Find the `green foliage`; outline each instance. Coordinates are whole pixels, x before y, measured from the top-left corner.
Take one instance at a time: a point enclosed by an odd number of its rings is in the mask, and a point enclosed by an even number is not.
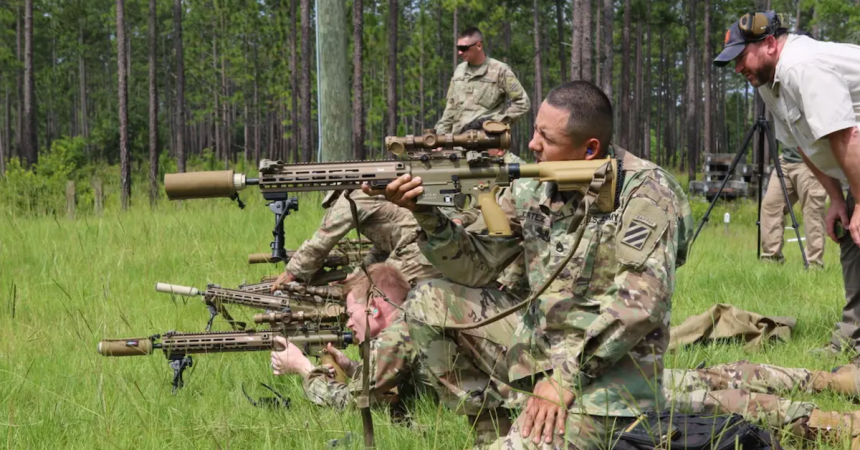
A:
[[[42,152],[38,163],[29,170],[23,168],[18,158],[13,158],[7,168],[6,180],[0,180],[4,194],[0,201],[20,213],[34,213],[53,214],[64,210],[66,185],[68,180],[76,181],[83,165],[85,144],[81,137],[55,139],[49,152]]]

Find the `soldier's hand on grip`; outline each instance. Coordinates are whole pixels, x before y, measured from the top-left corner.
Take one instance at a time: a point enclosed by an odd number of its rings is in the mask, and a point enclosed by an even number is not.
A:
[[[362,185],[362,191],[369,195],[383,195],[389,201],[399,206],[414,212],[426,210],[429,207],[417,205],[417,197],[421,195],[424,191],[422,184],[422,179],[419,177],[412,178],[411,174],[406,174],[399,177],[387,185],[384,190],[380,189],[373,189],[366,183]]]

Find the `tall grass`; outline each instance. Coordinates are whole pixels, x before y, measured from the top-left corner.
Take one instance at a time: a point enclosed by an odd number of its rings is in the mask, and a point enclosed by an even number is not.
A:
[[[298,377],[272,377],[267,353],[200,355],[186,374],[186,387],[173,396],[170,387],[171,373],[160,351],[149,357],[105,358],[96,353],[96,343],[103,338],[145,336],[170,330],[202,330],[208,314],[196,299],[176,298],[154,292],[156,281],[203,287],[208,281],[231,287],[276,271],[275,267],[247,266],[245,255],[265,250],[271,238],[272,215],[254,193],[248,193],[245,211],[226,200],[164,202],[151,209],[144,198],[135,197],[137,206],[124,214],[111,202],[102,218],[87,213],[72,221],[62,216],[35,217],[0,211],[0,400],[0,443],[8,448],[165,449],[204,448],[327,448],[331,439],[339,439],[344,448],[362,448],[361,423],[357,413],[321,409],[304,400]],[[668,366],[682,367],[744,360],[828,370],[833,364],[808,352],[826,343],[844,301],[837,247],[828,242],[824,271],[804,272],[796,244],[786,244],[786,265],[761,264],[755,260],[755,204],[742,202],[716,208],[713,223],[703,231],[685,267],[679,270],[672,319],[674,325],[720,301],[769,315],[794,316],[799,320],[790,343],[771,343],[759,349],[745,349],[741,342],[692,346],[668,357]],[[466,422],[428,399],[415,405],[412,428],[393,423],[384,409],[374,411],[378,448],[469,448],[471,440]],[[314,232],[321,216],[318,195],[301,196],[301,209],[286,220],[287,246],[293,249]],[[243,384],[252,396],[266,396],[259,383],[273,384],[294,401],[288,410],[252,408],[241,393]],[[796,395],[797,399],[813,399],[826,409],[851,410],[855,406],[837,395]],[[725,210],[732,210],[733,222],[726,233],[721,222]],[[250,319],[250,313],[232,308],[238,319]],[[699,218],[707,205],[699,201],[695,205]]]

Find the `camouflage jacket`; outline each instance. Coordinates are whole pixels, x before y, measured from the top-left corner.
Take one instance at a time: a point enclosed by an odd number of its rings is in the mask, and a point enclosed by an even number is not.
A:
[[[399,268],[409,282],[438,277],[438,273],[421,254],[416,245],[418,226],[410,212],[387,201],[382,196],[369,196],[356,189],[350,196],[355,201],[362,234],[374,244],[364,261],[369,264],[386,261]],[[301,245],[287,265],[285,270],[299,279],[304,280],[308,279],[320,268],[324,259],[341,239],[354,228],[354,221],[346,195],[340,195],[330,206],[325,202],[326,211],[319,228],[312,237]]]
[[[406,324],[402,317],[398,318],[375,338],[371,340],[370,369],[372,376],[370,383],[371,398],[375,401],[386,402],[385,398],[396,388],[401,397],[404,393],[413,391],[417,387],[428,383],[420,369],[417,356],[411,341]],[[340,383],[326,376],[320,368],[314,369],[304,383],[304,388],[307,398],[318,405],[344,408],[360,395],[363,386],[362,379],[363,368],[360,362],[349,375],[351,379],[348,384]]]
[[[690,207],[679,183],[662,169],[623,150],[616,149],[624,176],[617,209],[607,215],[593,209],[586,222],[573,230],[568,230],[582,194],[558,193],[554,184],[525,179],[516,181],[499,202],[511,222],[515,237],[500,240],[461,232],[436,211],[414,214],[425,233],[418,241],[423,253],[449,280],[470,286],[481,286],[490,281],[522,251],[524,272],[532,291],[543,285],[571,250],[577,232],[584,232],[571,260],[538,299],[528,307],[508,348],[509,382],[527,382],[543,374],[577,395],[572,411],[601,416],[632,416],[644,411],[663,407],[661,384],[664,353],[669,341],[669,319],[676,267],[683,264],[693,225]]]
[[[471,67],[465,62],[458,65],[450,82],[447,95],[447,104],[442,117],[435,127],[437,133],[460,133],[466,125],[476,119],[483,118],[511,123],[530,109],[530,102],[528,96],[520,83],[508,65],[492,58],[487,58],[484,64],[476,68]]]

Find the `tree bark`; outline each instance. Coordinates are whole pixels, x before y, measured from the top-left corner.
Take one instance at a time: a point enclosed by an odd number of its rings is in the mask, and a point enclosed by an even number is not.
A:
[[[629,126],[631,114],[630,95],[630,69],[631,51],[630,32],[632,11],[631,0],[624,0],[624,13],[622,33],[622,60],[621,77],[620,98],[621,110],[620,112],[621,118],[620,122],[625,129],[620,131],[620,146],[627,149],[631,144],[629,140]]]
[[[23,20],[23,8],[19,2],[16,17],[16,56],[19,66],[16,79],[17,94],[16,103],[16,110],[15,145],[17,153],[22,163],[26,164],[26,157],[23,148],[24,122],[24,81],[23,63],[24,59],[23,50],[24,31]]]
[[[580,46],[581,58],[581,79],[587,81],[593,81],[592,35],[592,17],[591,0],[580,0],[580,21],[582,29]]]
[[[89,135],[87,105],[87,94],[86,67],[84,57],[84,42],[83,23],[82,20],[79,24],[79,44],[81,48],[78,60],[79,68],[80,120],[81,133],[84,139],[88,141]],[[87,150],[89,150],[89,142],[87,142]]]
[[[158,119],[157,66],[157,0],[149,0],[149,157],[150,169],[149,178],[150,184],[149,194],[151,206],[155,206],[158,196]]]
[[[702,59],[704,99],[704,106],[703,110],[704,114],[703,133],[703,152],[707,154],[711,153],[713,149],[714,138],[713,127],[713,105],[711,79],[711,71],[712,57],[710,37],[711,37],[711,27],[710,20],[711,0],[704,0],[704,33],[703,40]]]
[[[117,0],[116,4],[117,26],[118,72],[119,137],[121,176],[121,205],[123,210],[128,210],[131,192],[130,185],[130,163],[128,143],[128,113],[127,104],[128,100],[127,83],[127,74],[126,49],[124,0]]]
[[[178,172],[182,173],[186,171],[186,157],[184,141],[185,127],[185,109],[184,92],[185,84],[184,61],[182,35],[182,0],[174,0],[174,37],[176,57],[176,104],[174,112],[176,116],[175,134],[177,167]]]
[[[33,0],[25,0],[24,25],[24,79],[23,86],[24,90],[23,125],[23,132],[22,145],[26,167],[30,167],[38,161],[37,118],[37,111],[35,95],[35,84],[33,60]]]
[[[319,116],[321,123],[320,147],[321,151],[320,159],[324,161],[347,161],[353,157],[351,125],[353,125],[351,108],[346,107],[350,102],[350,95],[347,16],[343,0],[317,0],[317,17],[319,58],[318,87],[320,95]]]
[[[302,162],[311,162],[313,157],[313,152],[311,140],[311,115],[310,80],[311,76],[310,57],[311,48],[310,41],[310,0],[300,0],[301,32],[301,50],[300,95],[301,100],[300,109],[300,143],[302,158]]]
[[[646,35],[647,42],[645,64],[645,76],[643,94],[644,99],[643,112],[643,118],[644,138],[642,155],[646,160],[652,160],[651,151],[651,124],[652,76],[652,63],[651,52],[652,54],[651,9],[652,3],[648,1],[646,20]]]
[[[458,52],[456,47],[459,33],[458,26],[458,8],[455,6],[453,10],[453,46],[452,65],[453,63],[452,71],[452,75],[456,70],[458,63]]]
[[[363,0],[354,0],[353,9],[353,41],[354,45],[353,58],[353,122],[352,129],[353,155],[356,160],[363,160],[367,158],[367,154],[364,144],[364,126],[365,128],[364,113],[363,66],[362,62],[363,44]]]
[[[611,101],[613,97],[613,68],[614,58],[613,35],[614,13],[614,0],[603,0],[602,19],[602,43],[603,47],[602,54],[602,64],[601,72],[602,78],[600,81],[601,87]]]
[[[7,159],[13,157],[12,145],[11,122],[11,118],[10,95],[7,88],[4,95],[4,122],[3,126],[4,130],[5,146]]]
[[[593,27],[594,33],[594,46],[595,72],[594,81],[597,85],[602,83],[602,67],[603,63],[602,40],[602,26],[601,28],[602,21],[601,16],[602,10],[602,6],[599,0],[596,0],[595,7],[595,18]]]
[[[570,72],[571,80],[579,80],[582,76],[582,47],[581,42],[583,38],[582,15],[582,5],[585,0],[572,0],[572,32]]]
[[[387,112],[386,133],[390,136],[397,135],[397,121],[398,117],[397,112],[398,101],[397,92],[397,46],[399,9],[397,0],[388,0],[388,28],[387,83],[387,92],[386,96],[387,104]]]
[[[687,63],[686,72],[687,77],[686,100],[686,111],[684,125],[687,131],[686,141],[687,165],[689,178],[690,182],[696,180],[698,156],[697,118],[696,111],[697,102],[696,87],[696,0],[689,0],[686,20],[688,28],[687,53],[686,59]]]
[[[299,143],[300,133],[299,129],[300,125],[299,117],[300,113],[298,101],[301,95],[299,85],[298,56],[299,38],[296,17],[296,12],[298,9],[298,0],[291,0],[288,17],[289,25],[289,31],[288,44],[290,48],[289,71],[290,69],[290,85],[291,103],[290,114],[291,122],[290,145],[294,153],[293,160],[296,162],[300,161]],[[266,126],[267,134],[270,132],[270,127]]]
[[[638,17],[635,26],[634,37],[635,41],[634,45],[635,51],[635,74],[633,82],[633,105],[630,117],[630,122],[626,128],[629,134],[628,140],[630,147],[629,149],[637,156],[642,156],[642,123],[641,119],[642,109],[642,90],[643,86],[642,63],[643,56],[642,51],[643,24]]]
[[[423,134],[425,127],[425,41],[425,17],[424,0],[419,0],[419,59],[419,86],[418,101],[419,105],[418,128],[418,132]]]
[[[555,0],[556,11],[557,27],[558,51],[562,82],[568,81],[568,68],[564,46],[564,5],[565,0]]]
[[[533,115],[536,116],[542,102],[542,81],[541,58],[540,26],[539,15],[539,4],[538,0],[533,0],[533,24],[534,46],[535,50],[534,55],[534,68],[535,72],[534,83],[534,90],[532,102],[533,111]]]

